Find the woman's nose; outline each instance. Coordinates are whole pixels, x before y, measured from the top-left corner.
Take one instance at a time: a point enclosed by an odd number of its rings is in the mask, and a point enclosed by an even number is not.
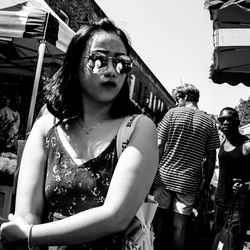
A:
[[[115,76],[117,73],[114,63],[113,64],[113,59],[111,58],[110,57],[107,64],[107,68],[105,74],[107,74],[111,76]]]

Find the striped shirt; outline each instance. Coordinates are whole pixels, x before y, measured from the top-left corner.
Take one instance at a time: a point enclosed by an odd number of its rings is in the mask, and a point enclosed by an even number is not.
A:
[[[158,127],[158,139],[160,139],[164,142],[166,142],[162,158],[161,158],[155,180],[155,185],[163,187],[168,190],[185,194],[197,194],[199,190],[201,178],[201,166],[207,150],[214,150],[220,146],[219,137],[215,122],[207,115],[202,111],[185,107],[180,107],[169,110]]]

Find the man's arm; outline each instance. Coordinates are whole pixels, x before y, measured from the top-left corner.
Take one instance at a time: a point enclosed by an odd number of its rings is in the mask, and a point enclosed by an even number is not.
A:
[[[204,192],[205,192],[204,195],[206,195],[206,192],[209,190],[209,186],[211,182],[214,172],[216,160],[216,150],[209,150],[207,151],[206,160],[204,164],[204,180],[205,178],[203,185],[202,183],[201,191]]]
[[[158,143],[159,155],[159,161],[160,161],[163,155],[164,151],[165,143],[162,141],[164,140],[158,139]]]

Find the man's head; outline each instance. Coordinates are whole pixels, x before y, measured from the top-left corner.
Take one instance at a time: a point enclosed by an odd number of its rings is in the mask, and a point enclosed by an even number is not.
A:
[[[185,98],[185,91],[183,87],[184,86],[180,86],[178,87],[174,89],[173,88],[172,95],[176,102],[176,106],[181,107],[181,106],[185,106],[186,101]]]
[[[238,131],[238,126],[239,128],[240,122],[238,112],[234,109],[230,107],[226,107],[222,109],[219,114],[218,120],[220,124],[220,128],[223,133],[227,133],[231,132]]]
[[[198,89],[192,84],[187,84],[187,83],[183,85],[184,90],[186,98],[186,102],[198,103],[199,101],[200,94]]]

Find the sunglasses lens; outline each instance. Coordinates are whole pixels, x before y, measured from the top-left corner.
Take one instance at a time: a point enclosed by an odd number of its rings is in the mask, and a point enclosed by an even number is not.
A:
[[[100,69],[106,66],[107,66],[108,58],[105,56],[94,53],[92,54],[88,57],[88,62],[87,66],[91,69],[94,71],[92,72],[98,72],[99,70]]]
[[[232,117],[220,117],[219,116],[218,121],[222,124],[226,121],[230,123],[231,123],[237,120],[236,118]]]
[[[120,74],[125,74],[129,73],[133,66],[132,60],[129,57],[125,56],[121,56],[119,57],[114,59],[114,61],[113,61],[117,72]]]
[[[218,119],[219,123],[223,123],[225,120],[223,117],[219,117]]]
[[[132,60],[127,56],[120,56],[115,58],[111,57],[108,57],[104,55],[101,55],[97,53],[92,53],[88,58],[87,56],[88,60],[87,67],[93,71],[93,73],[96,73],[107,67],[108,63],[108,60],[111,59],[114,66],[118,74],[127,74],[132,69],[133,65]]]

